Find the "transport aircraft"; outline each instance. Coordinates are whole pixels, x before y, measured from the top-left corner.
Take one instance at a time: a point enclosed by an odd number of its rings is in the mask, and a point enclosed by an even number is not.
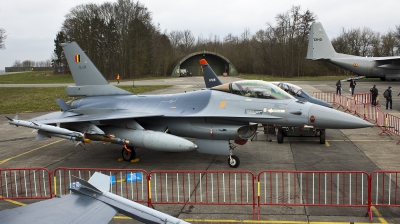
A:
[[[96,223],[109,223],[118,212],[143,223],[156,223],[179,224],[184,224],[189,223],[182,220],[161,212],[114,194],[110,192],[110,177],[99,172],[95,172],[90,179],[86,181],[77,177],[74,177],[77,181],[76,187],[69,189],[74,193],[58,197],[11,209],[0,211],[0,219],[2,223]]]
[[[310,60],[317,60],[326,61],[353,72],[360,76],[364,76],[367,78],[379,78],[383,81],[393,79],[400,79],[400,56],[374,57],[363,57],[339,53],[336,52],[331,43],[321,23],[319,21],[312,24],[309,36],[308,50],[306,58]]]
[[[141,148],[151,150],[173,152],[182,152],[196,150],[201,153],[206,153],[220,155],[226,155],[229,166],[235,168],[239,166],[240,162],[239,158],[233,154],[234,143],[242,145],[257,134],[258,123],[282,126],[311,126],[321,130],[328,128],[348,129],[370,127],[372,124],[357,117],[326,107],[297,100],[274,84],[262,81],[252,80],[236,81],[197,91],[162,95],[136,95],[111,85],[107,81],[76,42],[62,43],[63,50],[75,82],[75,86],[67,86],[66,91],[68,96],[81,98],[66,102],[61,99],[56,100],[62,111],[52,112],[26,121],[9,118],[9,124],[38,129],[37,140],[53,136],[72,140],[83,144],[92,141],[102,141],[121,145],[124,160],[130,161],[136,158],[135,148]],[[204,59],[200,62],[203,72],[211,69]],[[195,138],[193,142],[187,138]]]

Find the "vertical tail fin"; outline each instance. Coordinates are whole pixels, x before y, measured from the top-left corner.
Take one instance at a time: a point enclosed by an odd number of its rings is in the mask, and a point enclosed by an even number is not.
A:
[[[337,53],[335,51],[322,25],[320,22],[316,22],[312,24],[309,36],[309,41],[308,46],[307,57],[305,58],[312,60],[324,60],[334,58]]]
[[[206,88],[211,88],[215,86],[221,85],[223,84],[219,79],[215,73],[209,65],[205,59],[202,59],[199,61],[201,66],[204,79],[206,86]]]
[[[79,46],[76,42],[72,42],[68,43],[63,43],[61,44],[70,69],[73,76],[76,86],[95,85],[107,85],[108,83],[107,81],[92,62],[89,58]]]
[[[108,83],[108,82],[84,52],[78,45],[76,42],[72,42],[68,43],[63,43],[61,44],[70,69],[75,82],[76,86],[71,86],[67,87],[67,95],[72,96],[88,96],[111,95],[126,95],[131,93],[113,86]]]

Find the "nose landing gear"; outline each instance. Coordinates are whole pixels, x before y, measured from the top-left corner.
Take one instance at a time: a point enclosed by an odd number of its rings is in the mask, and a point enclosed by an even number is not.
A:
[[[238,157],[235,155],[233,155],[233,151],[236,146],[231,143],[230,144],[229,142],[230,154],[228,158],[228,165],[232,168],[237,168],[240,164],[240,162],[239,157]]]

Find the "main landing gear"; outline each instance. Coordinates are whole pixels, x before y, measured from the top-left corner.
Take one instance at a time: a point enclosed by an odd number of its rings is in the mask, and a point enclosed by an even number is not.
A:
[[[135,159],[136,155],[135,149],[133,147],[124,145],[124,147],[122,149],[122,156],[125,161],[130,161],[134,159]]]
[[[283,143],[285,135],[287,137],[318,137],[319,139],[320,144],[325,144],[326,138],[326,129],[314,129],[306,128],[302,129],[295,127],[288,127],[284,128],[277,128],[276,131],[277,141],[279,144]]]
[[[325,144],[326,137],[326,133],[325,129],[321,129],[319,130],[320,144]]]
[[[240,164],[240,162],[239,157],[238,157],[235,155],[233,155],[233,151],[236,146],[231,143],[230,144],[229,142],[230,154],[228,158],[228,165],[232,168],[237,168]]]

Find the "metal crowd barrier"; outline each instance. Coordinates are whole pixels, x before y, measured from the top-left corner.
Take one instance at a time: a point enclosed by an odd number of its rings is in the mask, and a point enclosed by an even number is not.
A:
[[[400,206],[400,171],[375,171],[370,174],[371,180],[371,200],[372,206]]]
[[[375,171],[370,174],[370,179],[369,188],[370,186],[369,195],[369,202],[368,211],[369,219],[372,220],[372,212],[371,210],[372,206],[378,207],[400,207],[400,193],[399,195],[400,189],[400,171]]]
[[[145,170],[135,169],[117,169],[95,168],[71,168],[61,167],[53,171],[54,190],[53,193],[60,196],[72,193],[69,189],[74,187],[78,187],[79,183],[76,178],[77,177],[81,179],[88,180],[96,171],[110,176],[111,180],[110,185],[110,192],[125,198],[138,202],[148,203],[148,186],[147,179],[148,175]]]
[[[382,129],[382,131],[379,135],[383,134],[383,133],[396,135],[400,137],[400,118],[389,113],[385,113],[380,109],[379,100],[379,95],[377,101],[377,106],[371,105],[372,98],[371,93],[361,93],[355,94],[353,98],[350,98],[343,95],[339,95],[331,92],[314,92],[312,95],[320,99],[328,99],[333,100],[333,102],[327,101],[337,107],[337,109],[342,109],[346,112],[352,113],[364,119],[374,123]],[[399,140],[396,144],[400,144]]]
[[[253,219],[255,215],[255,208],[256,204],[254,192],[254,185],[255,177],[253,173],[249,171],[217,171],[181,170],[167,171],[162,169],[158,171],[153,171],[149,173],[150,195],[150,204],[185,204],[208,205],[231,205],[252,206]]]
[[[336,94],[334,94],[323,92],[313,92],[313,95],[314,97],[324,101],[328,103],[332,103],[331,104],[335,102],[335,100]]]
[[[376,171],[370,174],[362,171],[280,171],[266,170],[261,172],[256,176],[250,171],[236,171],[166,170],[159,170],[148,173],[144,170],[130,169],[73,168],[58,168],[52,173],[45,168],[26,168],[0,169],[1,177],[1,199],[45,199],[50,198],[54,195],[65,195],[71,193],[69,188],[78,186],[77,177],[88,180],[95,171],[110,175],[111,181],[110,188],[113,193],[134,201],[145,203],[150,207],[156,204],[230,205],[248,206],[254,220],[256,211],[260,220],[261,209],[268,209],[267,206],[286,206],[361,207],[367,208],[367,214],[372,221],[371,206],[389,206],[400,207],[400,171]],[[255,194],[257,188],[257,197]]]
[[[52,198],[52,191],[51,174],[46,168],[40,167],[34,167],[32,168],[12,168],[0,169],[1,177],[0,181],[1,195],[1,199],[45,199]]]
[[[267,170],[258,174],[258,213],[260,216],[260,208],[264,205],[299,206],[331,206],[354,207],[363,207],[368,208],[367,200],[368,198],[368,183],[369,177],[368,173],[360,171],[278,171]]]

